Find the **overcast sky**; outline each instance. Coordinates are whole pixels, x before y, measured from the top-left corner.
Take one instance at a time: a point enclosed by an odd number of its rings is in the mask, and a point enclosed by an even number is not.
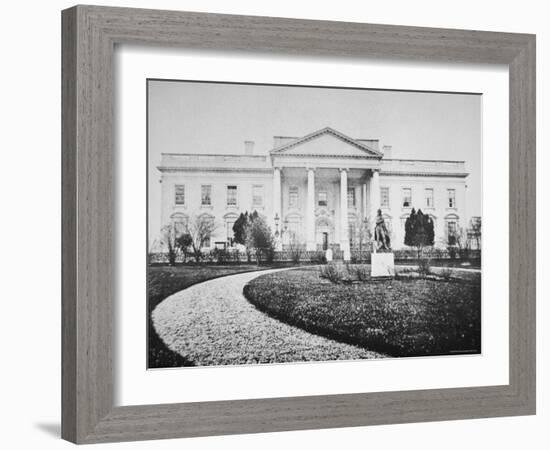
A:
[[[254,153],[266,155],[273,146],[273,135],[302,136],[326,126],[336,129],[353,138],[367,138],[380,139],[382,145],[393,145],[393,158],[465,160],[468,175],[467,182],[467,217],[481,214],[481,96],[472,94],[455,94],[355,89],[341,89],[170,81],[149,81],[149,209],[151,238],[160,227],[160,193],[158,165],[161,153],[244,153],[244,140],[255,141]]]

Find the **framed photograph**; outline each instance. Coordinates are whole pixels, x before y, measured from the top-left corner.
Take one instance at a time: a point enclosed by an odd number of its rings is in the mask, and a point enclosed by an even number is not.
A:
[[[535,414],[535,39],[534,35],[87,6],[76,6],[62,12],[63,150],[63,344],[62,436],[79,443],[169,438]]]

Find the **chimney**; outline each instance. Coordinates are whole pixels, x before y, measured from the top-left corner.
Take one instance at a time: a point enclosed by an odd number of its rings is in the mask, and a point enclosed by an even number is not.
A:
[[[392,159],[392,146],[388,145],[384,145],[383,148],[383,158],[386,159]]]
[[[244,142],[245,146],[245,155],[253,155],[254,145],[254,141],[246,141]]]

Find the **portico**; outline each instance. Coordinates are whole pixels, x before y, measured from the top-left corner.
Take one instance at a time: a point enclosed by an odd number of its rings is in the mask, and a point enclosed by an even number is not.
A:
[[[378,209],[379,197],[373,193],[379,192],[379,181],[378,174],[382,153],[360,142],[353,140],[330,128],[325,128],[305,137],[284,143],[270,152],[274,168],[273,187],[275,209],[283,221],[282,233],[288,232],[286,243],[293,238],[301,238],[306,244],[306,249],[310,251],[322,249],[336,245],[344,252],[344,258],[349,260],[350,248],[350,226],[354,226],[356,221],[368,219]],[[300,197],[300,187],[304,187],[304,202]],[[284,198],[290,199],[285,203]]]

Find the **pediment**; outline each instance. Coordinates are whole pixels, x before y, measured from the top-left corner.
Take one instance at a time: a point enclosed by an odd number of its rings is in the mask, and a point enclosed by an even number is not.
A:
[[[298,156],[343,157],[379,158],[383,156],[381,153],[369,147],[363,143],[355,140],[333,129],[328,127],[303,137],[287,143],[271,151],[271,155]]]

